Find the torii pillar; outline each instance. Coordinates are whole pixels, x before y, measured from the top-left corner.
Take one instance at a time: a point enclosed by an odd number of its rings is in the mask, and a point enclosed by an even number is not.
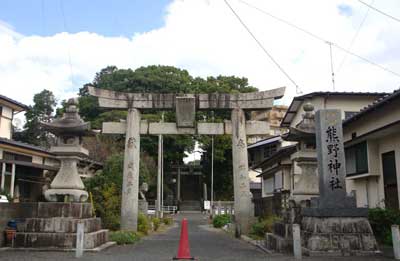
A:
[[[252,214],[252,207],[253,205],[251,200],[252,196],[250,190],[250,183],[248,171],[248,153],[247,148],[246,125],[245,115],[243,110],[239,108],[234,108],[231,113],[232,129],[232,158],[233,170],[234,192],[234,206],[235,214],[236,232],[237,234],[246,233],[249,231]]]
[[[138,109],[133,108],[129,108],[126,123],[126,135],[124,159],[123,178],[122,190],[121,209],[121,230],[137,231],[138,205],[139,183],[140,146],[140,113]]]

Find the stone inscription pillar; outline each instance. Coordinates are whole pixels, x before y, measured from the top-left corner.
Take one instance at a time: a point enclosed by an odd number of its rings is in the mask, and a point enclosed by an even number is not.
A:
[[[328,110],[320,110],[316,112],[316,144],[318,164],[319,177],[320,207],[327,208],[335,208],[344,206],[346,195],[346,190],[345,177],[346,173],[345,168],[345,156],[343,142],[341,111],[330,109]]]
[[[126,137],[125,148],[122,191],[121,214],[121,230],[137,231],[138,204],[139,182],[139,173],[140,151],[140,113],[137,109],[131,108],[128,111]]]
[[[231,114],[232,126],[232,156],[233,168],[234,190],[234,203],[236,230],[237,233],[247,233],[249,229],[251,209],[252,206],[248,172],[247,140],[246,141],[245,115],[243,110],[238,108],[233,109]]]

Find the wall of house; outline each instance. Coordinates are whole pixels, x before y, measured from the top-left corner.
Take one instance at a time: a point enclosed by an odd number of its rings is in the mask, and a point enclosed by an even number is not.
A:
[[[12,127],[12,122],[13,112],[11,108],[4,106],[2,108],[2,114],[0,118],[0,137],[4,138],[11,139]]]
[[[303,109],[303,105],[308,102],[314,105],[314,110],[316,111],[320,109],[342,109],[342,118],[345,119],[345,111],[353,111],[351,112],[359,111],[363,108],[372,103],[377,98],[374,96],[332,96],[330,97],[315,97],[308,99],[304,100],[291,123],[291,127],[293,127],[299,123],[303,119],[302,115],[305,113]]]
[[[391,151],[395,151],[396,169],[398,184],[399,200],[400,198],[400,132],[399,134],[391,135],[376,139],[367,141],[368,151],[368,173],[366,173],[367,177],[364,178],[362,174],[360,178],[351,179],[348,178],[346,187],[348,192],[356,189],[357,201],[357,206],[362,207],[367,205],[370,207],[384,207],[384,198],[385,200],[384,189],[382,163],[382,154]]]
[[[368,117],[363,117],[355,122],[347,124],[344,129],[344,141],[348,141],[351,140],[352,134],[355,133],[357,137],[395,122],[400,120],[400,103],[396,102],[388,104],[384,110],[375,111],[368,113]]]

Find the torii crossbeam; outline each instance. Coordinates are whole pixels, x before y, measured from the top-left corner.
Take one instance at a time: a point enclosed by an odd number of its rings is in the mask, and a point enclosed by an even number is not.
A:
[[[103,133],[116,134],[126,134],[121,211],[121,229],[136,231],[137,227],[139,180],[140,142],[140,134],[158,135],[163,134],[192,134],[215,135],[232,134],[233,176],[234,177],[235,219],[237,231],[245,233],[249,230],[251,218],[253,211],[249,184],[248,169],[247,142],[246,135],[269,135],[269,124],[264,121],[246,121],[244,111],[265,110],[271,108],[275,99],[283,97],[286,88],[284,87],[261,92],[230,94],[221,94],[217,93],[207,94],[197,94],[131,93],[117,92],[89,86],[89,93],[98,98],[100,108],[128,109],[128,114],[126,122],[103,122]],[[177,122],[151,123],[140,119],[140,109],[176,110]],[[195,122],[195,110],[231,110],[231,120],[223,123],[213,123]]]

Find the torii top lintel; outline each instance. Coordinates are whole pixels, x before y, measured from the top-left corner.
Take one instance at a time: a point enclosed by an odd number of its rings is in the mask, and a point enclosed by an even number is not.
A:
[[[267,109],[273,107],[273,101],[283,97],[285,91],[285,87],[278,88],[260,92],[231,94],[221,93],[199,94],[186,94],[164,93],[131,93],[119,92],[88,86],[90,95],[98,97],[100,107],[109,108],[118,108],[122,109],[126,108],[149,109],[175,109],[176,102],[176,98],[181,96],[186,97],[193,97],[196,102],[196,108],[200,110],[213,109],[232,109],[237,108],[253,110]]]

